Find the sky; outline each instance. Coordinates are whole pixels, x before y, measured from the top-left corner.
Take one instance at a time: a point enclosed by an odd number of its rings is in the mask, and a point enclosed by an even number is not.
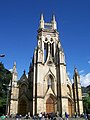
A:
[[[17,65],[18,78],[19,80],[25,69],[26,73],[27,74],[28,74],[30,63],[32,59],[34,50],[37,44],[37,31],[39,27],[40,15],[42,13],[43,13],[45,22],[50,22],[52,17],[52,14],[55,14],[57,23],[57,30],[58,30],[61,43],[64,50],[66,60],[67,70],[71,80],[73,77],[74,70],[74,66],[77,68],[80,75],[81,81],[81,85],[84,86],[90,85],[90,0],[0,0],[0,54],[4,53],[6,57],[2,58],[0,56],[0,60],[4,65],[9,70],[13,68],[13,65],[15,61]]]

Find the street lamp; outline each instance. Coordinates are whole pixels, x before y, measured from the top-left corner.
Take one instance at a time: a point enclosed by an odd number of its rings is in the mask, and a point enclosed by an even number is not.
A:
[[[0,57],[5,57],[5,54],[0,54]]]
[[[6,103],[6,114],[9,113],[10,113],[10,104],[11,92],[11,85],[9,84],[10,85],[3,84],[3,86],[5,86],[7,90],[7,94]]]

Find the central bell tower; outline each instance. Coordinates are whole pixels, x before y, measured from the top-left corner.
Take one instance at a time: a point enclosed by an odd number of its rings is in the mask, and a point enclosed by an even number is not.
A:
[[[66,79],[66,66],[64,52],[60,42],[58,30],[57,32],[57,24],[55,19],[55,15],[52,15],[52,17],[51,22],[48,23],[44,21],[43,13],[42,15],[41,13],[40,19],[40,23],[37,37],[38,43],[34,53],[34,70],[33,87],[33,114],[39,113],[42,112],[50,113],[51,112],[57,112],[57,111],[62,114],[62,112],[68,111],[68,100],[66,97],[67,96],[67,92],[64,92],[67,90]],[[67,104],[65,104],[66,102]]]
[[[58,37],[59,33],[57,31],[57,24],[55,20],[55,16],[53,14],[52,19],[50,23],[45,23],[44,21],[43,14],[41,14],[40,25],[38,31],[38,37],[37,35],[38,42],[38,46],[39,52],[41,50],[42,51],[40,55],[39,53],[38,61],[43,62],[41,63],[45,63],[47,60],[49,56],[51,56],[53,60],[54,60],[55,56],[56,52],[56,44],[57,46],[58,42],[61,47]],[[55,62],[55,61],[52,61],[54,62]],[[41,57],[43,58],[40,58]]]

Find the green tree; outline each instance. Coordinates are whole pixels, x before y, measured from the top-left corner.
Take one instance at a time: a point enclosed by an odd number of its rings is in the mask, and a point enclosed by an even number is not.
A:
[[[11,78],[12,80],[12,75],[10,71],[6,69],[2,63],[0,61],[0,113],[5,113],[6,106],[7,94],[7,86],[9,85]]]
[[[87,97],[83,98],[83,100],[84,112],[85,112],[90,114],[90,96],[85,96]]]

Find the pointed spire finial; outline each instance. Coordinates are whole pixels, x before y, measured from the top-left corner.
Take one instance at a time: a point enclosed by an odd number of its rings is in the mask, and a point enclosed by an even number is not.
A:
[[[14,62],[12,73],[12,81],[17,81],[17,77],[18,77],[16,66],[16,62]]]
[[[55,15],[53,14],[52,13],[52,17],[51,24],[52,22],[52,27],[55,31],[57,28],[57,24],[55,19]]]
[[[44,20],[43,13],[41,13],[40,20],[44,21],[42,20]]]
[[[53,13],[52,17],[52,21],[55,21],[55,15]]]
[[[14,66],[16,66],[16,62],[14,62]]]
[[[43,13],[41,13],[40,20],[40,24],[39,28],[44,28],[44,20]]]
[[[77,76],[78,74],[79,76],[78,71],[76,67],[75,65],[74,67],[74,72]]]
[[[24,69],[23,73],[25,74],[26,72]]]
[[[16,66],[16,62],[14,62],[13,68],[13,72],[17,73]]]

